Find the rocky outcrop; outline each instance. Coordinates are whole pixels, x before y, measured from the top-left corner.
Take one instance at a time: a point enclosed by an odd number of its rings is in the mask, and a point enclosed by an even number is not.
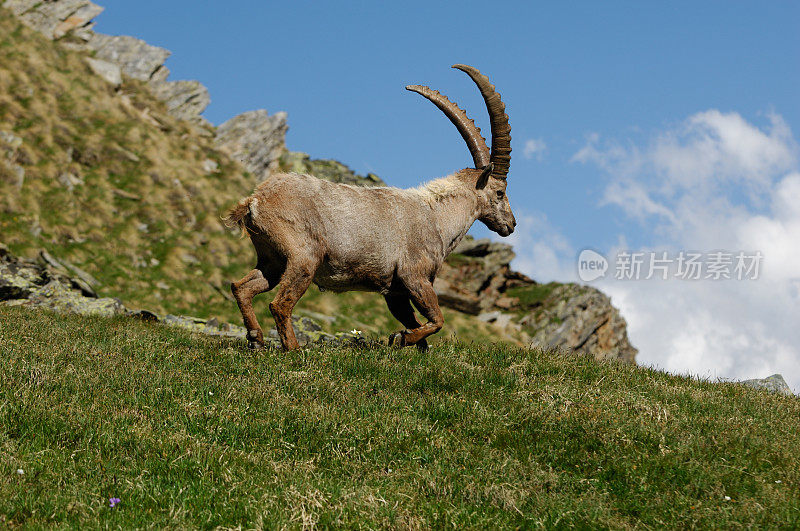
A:
[[[65,267],[44,252],[39,261],[21,259],[14,256],[5,248],[0,245],[0,304],[44,308],[58,312],[108,316],[118,315],[127,311],[120,300],[112,298],[98,298],[92,287],[84,280],[71,276]]]
[[[738,383],[757,389],[762,389],[771,392],[788,396],[792,396],[793,392],[781,374],[775,374],[766,378],[745,380]]]
[[[94,33],[88,42],[88,46],[95,51],[95,57],[118,65],[124,74],[131,78],[143,81],[150,81],[156,71],[160,68],[171,54],[168,50],[155,46],[150,45],[142,40],[128,36],[114,36]]]
[[[637,351],[628,341],[626,323],[617,309],[613,307],[608,296],[592,287],[569,283],[556,285],[540,305],[535,305],[517,322],[532,333],[532,344],[546,349],[564,349],[590,354],[596,359],[613,359],[634,364]]]
[[[122,84],[122,72],[120,67],[113,63],[106,61],[89,57],[87,57],[86,62],[94,73],[115,87],[117,87]]]
[[[128,316],[209,335],[245,339],[244,327],[218,321],[214,319],[206,320],[188,316],[161,315],[145,310],[129,310],[118,298],[98,297],[92,285],[97,282],[87,273],[64,261],[58,260],[45,251],[41,252],[38,260],[25,259],[14,256],[6,247],[0,245],[0,306],[17,306],[46,309],[57,312],[110,317],[120,315]],[[292,317],[295,333],[301,346],[315,344],[338,344],[342,345],[367,344],[366,340],[358,333],[326,333],[319,324],[307,317]],[[280,347],[277,332],[273,329],[266,333],[265,342],[275,349]]]
[[[201,114],[210,103],[210,96],[207,88],[197,81],[173,81],[151,82],[151,91],[164,102],[170,114],[180,119],[204,123]]]
[[[511,270],[510,263],[515,256],[511,246],[486,239],[476,240],[466,237],[446,260],[434,284],[441,305],[478,316],[481,320],[502,328],[514,328],[523,335],[531,346],[550,349],[560,349],[588,354],[597,359],[611,359],[634,363],[637,350],[629,343],[625,322],[608,297],[594,288],[572,284],[540,284],[520,273]]]
[[[95,57],[87,57],[87,62],[93,72],[115,86],[122,84],[122,75],[148,83],[149,88],[156,97],[165,102],[168,112],[177,118],[204,125],[208,125],[201,115],[210,102],[208,90],[198,81],[168,81],[169,70],[163,64],[170,55],[169,51],[129,36],[112,36],[94,32],[92,20],[102,12],[103,8],[87,0],[4,0],[3,7],[7,8],[25,24],[48,38],[53,39],[72,49],[91,51]]]
[[[282,171],[313,175],[317,177],[328,181],[363,186],[383,186],[387,184],[373,173],[369,173],[365,176],[358,175],[347,166],[338,161],[330,159],[311,159],[308,154],[300,152],[286,152],[280,157],[279,167]]]
[[[507,310],[511,308],[513,302],[503,295],[512,288],[536,283],[521,273],[511,271],[510,263],[516,255],[509,245],[484,239],[475,240],[467,235],[448,257],[433,285],[439,296],[441,304],[463,312],[475,315],[496,309]]]
[[[168,81],[169,69],[163,64],[172,53],[163,48],[151,45],[139,39],[128,36],[112,36],[94,33],[87,43],[88,47],[95,51],[95,57],[110,64],[118,65],[122,73],[131,78],[147,82],[152,93],[165,104],[169,113],[180,119],[192,122],[205,123],[201,115],[210,102],[210,96],[207,88],[197,81]]]
[[[29,27],[41,33],[51,39],[59,39],[71,32],[77,37],[85,42],[91,37],[92,20],[102,12],[103,8],[87,0],[52,0],[48,1],[34,0],[6,0],[3,6],[8,9]]]
[[[257,110],[243,113],[225,122],[217,128],[215,142],[218,147],[243,164],[245,168],[255,176],[258,182],[265,180],[278,166],[280,157],[285,149],[285,136],[288,129],[286,112],[279,112],[270,116],[266,110]]]
[[[87,62],[93,72],[115,86],[121,85],[123,75],[146,83],[152,93],[165,104],[169,113],[177,118],[201,125],[207,130],[213,127],[201,116],[211,100],[207,88],[197,81],[168,81],[169,70],[164,64],[171,53],[167,50],[131,36],[112,36],[94,32],[92,19],[102,12],[103,8],[87,0],[0,0],[1,4],[32,29],[73,49],[91,51],[95,57],[87,57]],[[244,113],[222,124],[216,132],[216,144],[244,165],[260,182],[278,167],[280,157],[285,152],[286,113],[280,112],[270,116],[264,109]]]

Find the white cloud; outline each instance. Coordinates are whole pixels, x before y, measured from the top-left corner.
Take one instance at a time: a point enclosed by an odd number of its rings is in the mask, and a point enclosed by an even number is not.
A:
[[[542,157],[547,148],[546,143],[541,139],[528,139],[525,143],[523,150],[523,154],[526,159],[531,159],[535,157],[538,160],[542,160]]]
[[[638,183],[634,182],[621,182],[617,181],[609,184],[605,191],[600,203],[601,205],[612,204],[624,208],[628,214],[642,221],[647,217],[651,215],[659,215],[671,222],[676,222],[675,216],[671,210],[665,206],[654,201],[646,189]]]
[[[574,250],[564,237],[551,225],[544,214],[538,213],[531,213],[524,210],[516,209],[517,226],[515,232],[503,241],[512,245],[518,255],[513,264],[514,268],[532,275],[539,281],[574,281]]]
[[[601,202],[618,206],[626,215],[638,220],[650,236],[652,249],[761,251],[764,256],[762,276],[757,280],[730,281],[605,281],[599,286],[609,293],[628,321],[631,340],[640,350],[638,362],[658,366],[667,370],[713,377],[742,378],[764,377],[780,371],[795,390],[800,390],[800,328],[796,325],[800,309],[800,178],[798,171],[797,144],[782,117],[771,113],[764,128],[753,125],[737,114],[711,110],[693,115],[680,124],[660,134],[643,146],[604,142],[594,134],[572,160],[598,165],[610,178]]]

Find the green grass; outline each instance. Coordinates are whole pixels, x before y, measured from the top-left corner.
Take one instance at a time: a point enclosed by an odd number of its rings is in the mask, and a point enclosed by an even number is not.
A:
[[[506,293],[507,296],[513,297],[519,299],[519,305],[523,308],[528,308],[541,305],[560,284],[552,282],[545,284],[536,284],[528,286],[508,289]]]
[[[476,260],[461,253],[453,252],[447,256],[445,261],[450,265],[454,267],[458,267],[476,262]]]
[[[709,383],[620,364],[599,363],[587,358],[511,348],[441,342],[424,355],[413,350],[323,348],[291,353],[246,351],[242,341],[212,339],[128,319],[84,318],[0,307],[0,525],[95,527],[298,527],[311,525],[345,527],[609,527],[613,528],[758,527],[800,527],[799,398],[772,395],[733,384]],[[111,496],[123,500],[117,508],[107,507]]]

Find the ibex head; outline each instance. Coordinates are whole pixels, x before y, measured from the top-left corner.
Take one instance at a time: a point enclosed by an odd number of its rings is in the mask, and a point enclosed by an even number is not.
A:
[[[507,179],[510,163],[510,126],[503,102],[488,78],[472,66],[457,64],[452,67],[463,71],[469,75],[478,87],[485,101],[490,118],[492,137],[491,152],[480,134],[480,130],[462,109],[442,94],[426,86],[416,85],[406,86],[407,90],[417,92],[435,104],[450,120],[456,127],[467,145],[474,160],[475,168],[465,170],[470,176],[474,177],[475,191],[478,197],[479,219],[491,230],[503,236],[507,236],[512,233],[516,224],[506,193]]]

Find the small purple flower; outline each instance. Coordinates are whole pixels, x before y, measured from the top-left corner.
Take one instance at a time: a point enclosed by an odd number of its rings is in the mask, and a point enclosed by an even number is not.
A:
[[[121,502],[120,498],[113,497],[109,499],[109,507],[113,508]]]

